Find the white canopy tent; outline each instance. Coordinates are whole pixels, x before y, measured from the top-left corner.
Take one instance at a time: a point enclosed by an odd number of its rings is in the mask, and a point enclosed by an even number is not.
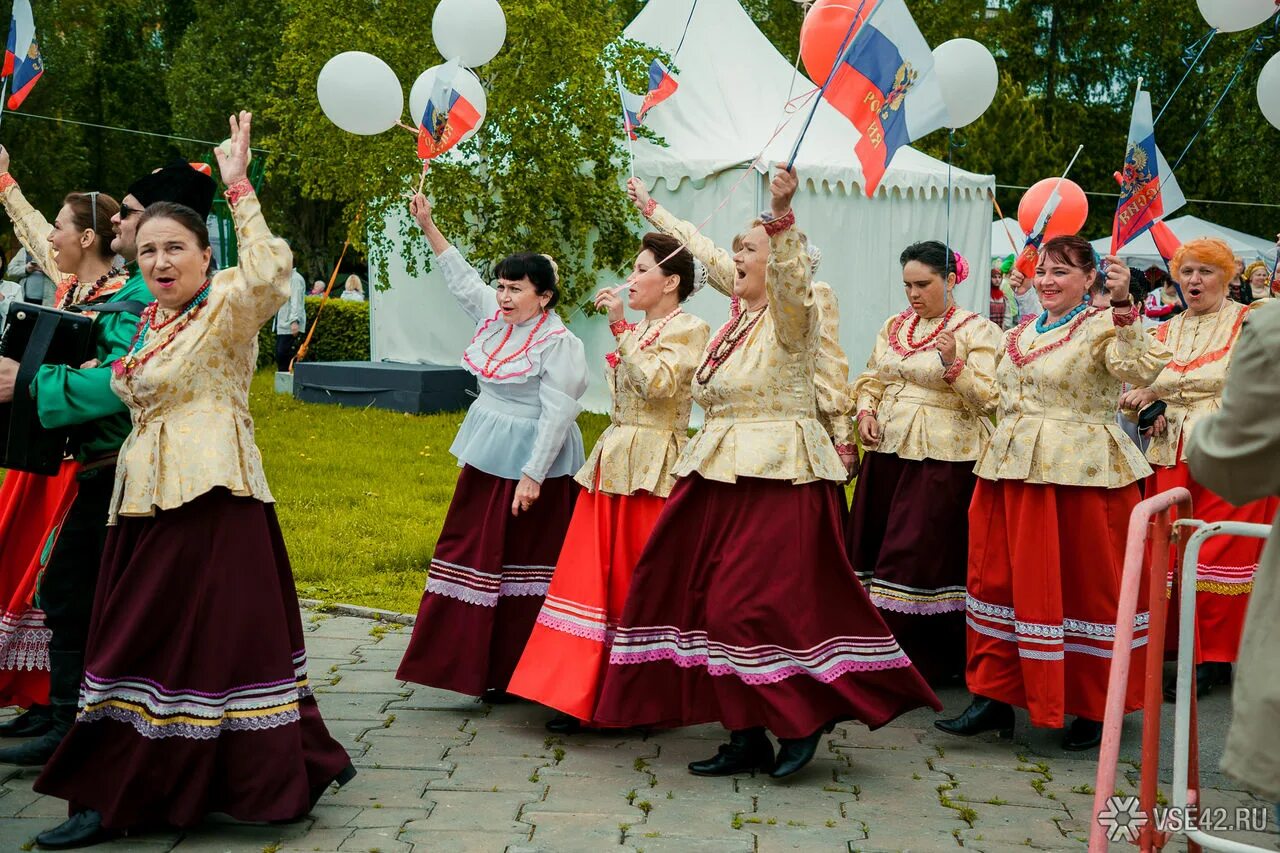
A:
[[[1237,257],[1247,262],[1258,259],[1276,260],[1276,246],[1273,242],[1190,215],[1168,219],[1167,224],[1179,241],[1184,243],[1194,239],[1207,237],[1225,240]],[[1119,254],[1132,266],[1164,266],[1151,234],[1147,231],[1123,248]],[[1098,253],[1105,256],[1110,250],[1111,237],[1107,236],[1090,242]]]
[[[1022,251],[1026,236],[1017,220],[1006,217],[993,222],[991,226],[991,258],[996,259],[1006,258],[1009,254],[1016,254]]]
[[[711,217],[703,232],[727,249],[734,235],[767,204],[767,177],[756,171],[728,196],[763,147],[766,163],[785,161],[804,122],[808,107],[787,116],[784,103],[815,88],[813,83],[795,71],[752,22],[737,0],[700,0],[681,51],[673,60],[680,89],[650,113],[645,123],[666,141],[666,148],[641,140],[635,144],[635,172],[649,184],[654,197],[678,216],[697,223]],[[846,119],[823,101],[818,108],[795,165],[803,182],[794,204],[799,224],[824,254],[818,277],[831,283],[841,303],[841,336],[855,374],[863,366],[885,317],[906,307],[897,260],[902,249],[912,241],[948,238],[948,208],[951,243],[970,260],[990,257],[993,178],[955,169],[949,175],[955,192],[947,202],[948,165],[910,148],[900,149],[874,198],[867,198],[861,188],[862,175],[853,150],[859,136]],[[389,258],[390,290],[372,293],[372,348],[374,360],[456,364],[473,326],[447,296],[442,282],[414,280],[399,257]],[[626,36],[672,53],[677,47],[694,0],[651,0],[625,31]],[[570,319],[570,327],[585,343],[593,379],[583,404],[593,411],[608,411],[603,355],[615,347],[604,321],[579,314]],[[718,328],[727,316],[726,300],[708,287],[685,306]],[[985,312],[986,287],[979,262],[977,275],[956,290],[960,304]],[[401,222],[384,223],[394,246],[401,232]],[[617,280],[606,273],[600,284]],[[437,279],[435,271],[419,279]]]

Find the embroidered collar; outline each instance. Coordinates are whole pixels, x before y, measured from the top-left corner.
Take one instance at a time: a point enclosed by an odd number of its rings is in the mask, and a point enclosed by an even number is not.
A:
[[[1025,353],[1021,350],[1020,339],[1027,328],[1035,323],[1037,317],[1030,317],[1023,321],[1008,334],[1006,345],[1006,352],[1015,365],[1021,368],[1068,343],[1088,320],[1100,314],[1103,309],[1089,308],[1066,328],[1066,334],[1056,341],[1041,348]],[[1045,335],[1037,335],[1038,338]]]
[[[1170,328],[1175,322],[1179,324],[1178,345],[1174,347],[1175,357],[1165,366],[1176,373],[1185,375],[1207,365],[1221,360],[1229,355],[1236,341],[1248,312],[1247,308],[1241,307],[1233,322],[1224,345],[1216,350],[1207,351],[1186,361],[1176,358],[1176,350],[1181,344],[1187,322],[1192,320],[1203,321],[1186,313],[1181,314],[1162,325],[1156,332],[1157,339],[1164,343],[1168,343]],[[1214,333],[1210,335],[1206,344],[1213,341],[1217,336],[1216,332],[1224,314],[1232,310],[1232,305],[1238,304],[1227,301],[1219,311],[1214,320]]]

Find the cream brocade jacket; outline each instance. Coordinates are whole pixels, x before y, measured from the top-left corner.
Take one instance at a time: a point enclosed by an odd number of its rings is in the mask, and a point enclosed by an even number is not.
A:
[[[172,510],[220,486],[236,494],[272,503],[248,405],[249,388],[256,364],[258,331],[289,298],[292,255],[286,242],[271,235],[255,194],[247,193],[232,206],[238,245],[239,265],[214,274],[208,298],[185,327],[181,318],[158,331],[147,330],[138,358],[155,355],[129,373],[115,375],[111,387],[130,409],[133,429],[120,450],[109,524],[121,516],[152,516],[156,510]],[[159,308],[156,321],[163,322],[174,314]]]
[[[1271,300],[1254,301],[1249,307],[1227,299],[1219,312],[1193,317],[1187,311],[1177,315],[1150,332],[1155,339],[1169,350],[1173,358],[1150,386],[1158,399],[1165,402],[1167,427],[1163,433],[1152,437],[1147,449],[1147,460],[1153,465],[1169,468],[1186,459],[1187,441],[1195,424],[1207,415],[1219,410],[1233,350],[1241,328],[1251,309]]]
[[[585,488],[615,495],[630,495],[642,491],[665,499],[675,485],[674,466],[687,442],[691,407],[690,385],[710,335],[708,324],[694,315],[682,313],[668,321],[652,344],[641,350],[651,328],[647,320],[618,338],[618,364],[606,374],[612,397],[611,421],[575,480]]]
[[[831,440],[817,416],[814,369],[821,343],[819,308],[810,284],[810,263],[794,227],[770,237],[770,252],[766,277],[768,305],[756,312],[742,311],[730,331],[735,332],[758,317],[756,325],[705,385],[695,376],[692,397],[707,413],[702,430],[688,443],[674,470],[676,477],[696,473],[709,480],[733,483],[740,477],[786,480],[798,485],[821,480],[843,483],[848,476]]]
[[[857,432],[852,418],[853,400],[849,383],[848,359],[839,342],[839,306],[831,286],[824,282],[813,281],[812,286],[813,297],[818,311],[821,338],[814,379],[817,398],[818,416],[832,440],[837,445],[855,445]],[[648,221],[656,230],[675,237],[685,244],[691,254],[706,266],[709,285],[732,300],[736,272],[731,253],[718,247],[692,224],[676,217],[659,204]]]
[[[915,314],[910,309],[888,319],[881,329],[866,369],[853,383],[857,411],[874,412],[881,427],[881,441],[873,452],[892,454],[908,460],[975,461],[993,429],[989,417],[996,405],[995,365],[1001,335],[999,329],[984,316],[958,308],[946,323],[956,338],[956,356],[950,369],[944,368],[934,343],[913,347],[908,333]],[[938,330],[944,316],[919,320],[914,336],[916,345]]]
[[[1031,319],[1006,332],[996,371],[999,398],[997,426],[975,465],[975,474],[987,480],[1012,479],[1037,484],[1118,488],[1150,475],[1151,469],[1135,444],[1116,423],[1117,405],[1124,381],[1141,387],[1151,383],[1169,360],[1170,353],[1136,323],[1120,327],[1113,322],[1113,310],[1090,309],[1065,326],[1038,335]]]

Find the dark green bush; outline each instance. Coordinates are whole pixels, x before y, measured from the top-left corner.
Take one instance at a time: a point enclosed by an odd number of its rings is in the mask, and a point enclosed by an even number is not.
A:
[[[330,299],[325,306],[319,329],[314,333],[305,361],[368,361],[370,357],[370,319],[368,303]],[[275,343],[274,318],[260,331],[258,364],[260,368],[274,364]],[[313,325],[322,300],[318,297],[307,297],[305,301],[309,330]]]

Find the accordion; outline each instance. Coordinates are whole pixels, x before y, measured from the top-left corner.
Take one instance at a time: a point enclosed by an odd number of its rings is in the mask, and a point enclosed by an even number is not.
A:
[[[0,404],[0,467],[44,475],[56,475],[66,452],[70,430],[47,430],[41,426],[29,388],[38,368],[45,364],[78,366],[91,358],[93,350],[92,319],[81,314],[24,303],[16,302],[9,305],[3,336],[0,340],[0,356],[20,362],[12,402]]]

